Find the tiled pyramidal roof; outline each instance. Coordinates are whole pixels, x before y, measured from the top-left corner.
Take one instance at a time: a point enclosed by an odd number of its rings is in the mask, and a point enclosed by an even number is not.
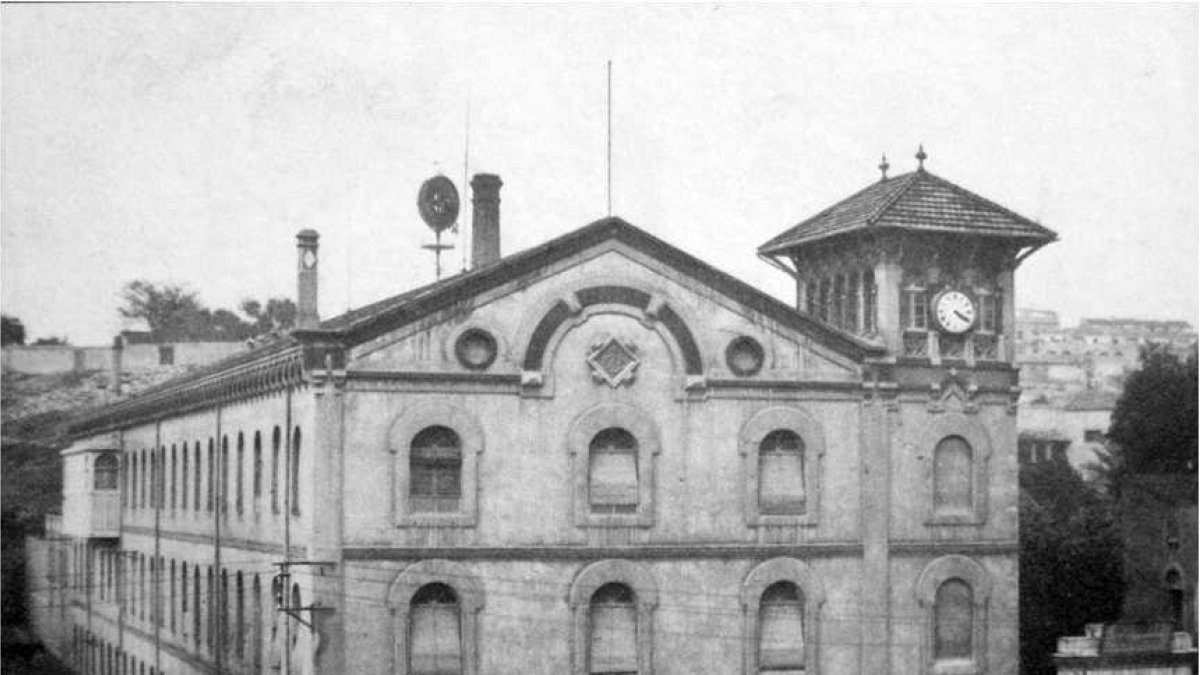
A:
[[[1057,238],[1053,231],[925,170],[921,169],[914,172],[879,181],[791,228],[760,246],[759,253],[766,255],[781,254],[804,244],[851,232],[889,228],[913,231],[946,232],[1023,239],[1031,243],[1047,243]]]

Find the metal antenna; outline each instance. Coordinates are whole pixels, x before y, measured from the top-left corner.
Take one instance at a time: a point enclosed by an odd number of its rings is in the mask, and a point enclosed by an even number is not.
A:
[[[612,215],[612,62],[610,58],[607,63],[607,213],[610,218]]]
[[[469,89],[466,106],[465,121],[463,167],[462,184],[464,197],[468,196],[469,186],[468,177],[470,137],[470,109],[471,103]],[[459,239],[462,252],[462,271],[465,272],[468,267],[468,240],[465,233],[465,218],[461,218],[463,226],[456,228],[459,234]]]

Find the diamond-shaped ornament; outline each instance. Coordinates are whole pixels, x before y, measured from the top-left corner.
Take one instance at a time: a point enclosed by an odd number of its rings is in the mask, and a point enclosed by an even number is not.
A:
[[[604,382],[615,388],[626,382],[631,382],[640,363],[636,353],[636,347],[631,344],[623,343],[615,337],[611,337],[605,340],[601,340],[593,345],[586,359],[592,371],[593,378],[598,382]]]

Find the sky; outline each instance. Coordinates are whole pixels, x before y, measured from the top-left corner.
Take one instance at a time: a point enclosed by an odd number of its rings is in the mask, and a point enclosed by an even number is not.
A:
[[[924,143],[928,170],[1052,228],[1061,240],[1032,255],[1017,272],[1017,306],[1057,310],[1068,324],[1088,315],[1198,320],[1198,65],[1196,5],[605,5],[3,4],[0,11],[0,309],[23,320],[30,338],[64,335],[77,345],[107,344],[124,325],[118,315],[120,288],[133,279],[183,284],[211,307],[236,307],[243,297],[295,296],[295,232],[308,227],[321,232],[321,313],[323,318],[434,281],[433,235],[420,220],[415,199],[422,180],[443,172],[463,189],[463,169],[501,175],[502,252],[517,252],[606,216],[606,62],[612,61],[612,213],[788,302],[795,292],[788,276],[755,257],[758,244],[876,180],[882,152],[896,175],[915,169],[917,144]],[[445,258],[452,272],[462,269],[462,246]]]

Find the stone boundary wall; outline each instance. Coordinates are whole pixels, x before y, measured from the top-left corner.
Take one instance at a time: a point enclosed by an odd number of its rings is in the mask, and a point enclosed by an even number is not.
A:
[[[91,371],[111,372],[114,367],[114,348],[97,346],[83,347],[53,345],[49,346],[9,346],[2,349],[2,368],[4,372],[28,374],[44,374]],[[204,365],[246,349],[244,342],[182,342],[178,343],[126,345],[122,351],[120,369],[125,370],[145,370],[168,366],[187,366]],[[164,359],[165,351],[171,352],[172,359]]]

